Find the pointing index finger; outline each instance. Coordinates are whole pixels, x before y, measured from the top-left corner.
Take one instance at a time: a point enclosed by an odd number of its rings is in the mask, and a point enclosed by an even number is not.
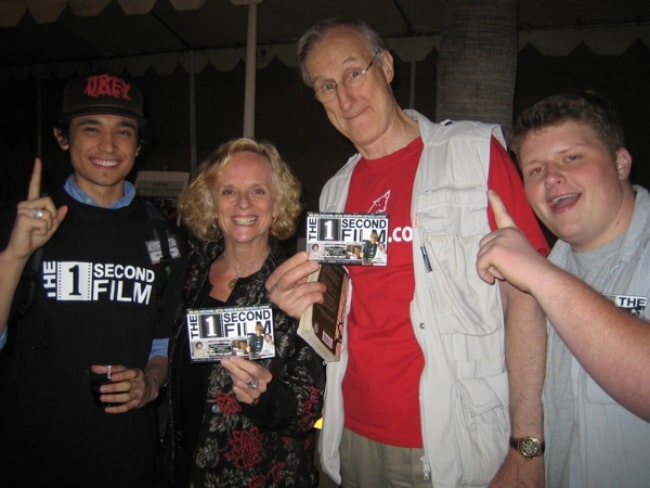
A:
[[[499,229],[506,227],[516,227],[516,225],[511,217],[508,212],[503,202],[496,192],[489,190],[488,193],[488,200],[494,214],[496,223]]]
[[[41,186],[42,164],[40,158],[36,158],[34,163],[33,170],[28,189],[28,194],[27,199],[32,200],[36,199],[40,197]]]

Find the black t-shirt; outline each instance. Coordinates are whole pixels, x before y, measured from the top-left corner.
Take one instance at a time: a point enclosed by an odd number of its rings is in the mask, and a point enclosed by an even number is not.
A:
[[[76,482],[88,486],[139,486],[151,476],[156,443],[156,423],[151,405],[122,414],[107,414],[94,404],[88,383],[87,369],[93,364],[122,364],[130,368],[144,368],[149,356],[153,338],[168,338],[172,312],[182,284],[181,260],[175,260],[169,275],[160,264],[152,264],[152,250],[158,240],[143,201],[137,197],[127,208],[107,209],[81,204],[63,192],[54,199],[57,205],[69,205],[69,212],[57,232],[43,248],[38,275],[37,294],[27,313],[10,326],[11,357],[3,372],[6,389],[0,393],[4,397],[0,407],[0,465],[5,471],[33,481],[35,486],[44,486],[41,481],[71,486]]]

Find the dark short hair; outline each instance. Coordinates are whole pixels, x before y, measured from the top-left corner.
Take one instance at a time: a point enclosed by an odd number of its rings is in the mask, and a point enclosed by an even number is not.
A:
[[[539,101],[522,112],[516,120],[508,136],[509,147],[518,156],[525,138],[532,132],[539,131],[549,126],[559,125],[569,121],[573,121],[584,124],[592,128],[611,155],[615,156],[616,151],[625,145],[623,129],[618,116],[611,102],[602,95],[592,90],[577,90],[553,95]]]

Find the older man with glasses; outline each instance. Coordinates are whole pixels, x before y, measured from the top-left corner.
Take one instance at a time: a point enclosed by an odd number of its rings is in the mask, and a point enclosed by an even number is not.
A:
[[[393,57],[378,34],[361,20],[328,20],[311,27],[298,42],[298,56],[304,82],[313,88],[332,125],[353,143],[358,152],[324,187],[320,200],[321,212],[386,213],[390,215],[390,250],[386,267],[348,266],[351,278],[350,308],[345,321],[341,361],[328,363],[326,400],[320,449],[322,467],[330,477],[347,488],[399,486],[486,487],[500,470],[493,486],[513,486],[516,476],[524,476],[526,482],[543,485],[541,393],[544,373],[545,333],[543,317],[532,298],[504,282],[495,287],[483,283],[474,269],[480,238],[496,227],[488,207],[487,189],[505,193],[506,207],[515,215],[514,219],[541,253],[549,252],[546,241],[526,201],[519,176],[506,151],[502,132],[496,125],[473,122],[433,123],[417,112],[400,108],[389,86],[394,77]],[[323,301],[324,285],[306,282],[307,275],[319,267],[303,252],[284,263],[266,282],[272,300],[290,314],[298,317],[310,304]],[[509,450],[509,435],[540,446],[537,452]],[[526,340],[527,350],[511,348],[520,340]]]

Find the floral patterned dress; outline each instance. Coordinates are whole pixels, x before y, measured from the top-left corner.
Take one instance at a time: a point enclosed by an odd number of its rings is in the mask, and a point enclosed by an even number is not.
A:
[[[322,360],[297,334],[297,321],[273,306],[275,346],[275,358],[260,360],[260,364],[271,371],[273,379],[256,405],[240,404],[232,390],[232,381],[226,370],[217,363],[190,364],[184,312],[187,308],[213,307],[218,303],[208,296],[210,289],[208,274],[210,265],[223,251],[223,242],[205,242],[196,244],[190,256],[187,279],[170,344],[169,415],[166,464],[171,486],[201,488],[220,487],[309,487],[318,485],[318,474],[313,464],[314,448],[314,422],[321,414],[325,376]],[[271,252],[261,269],[250,277],[238,280],[228,301],[220,306],[256,306],[270,303],[264,285],[266,278],[286,258],[279,244],[271,239]]]

